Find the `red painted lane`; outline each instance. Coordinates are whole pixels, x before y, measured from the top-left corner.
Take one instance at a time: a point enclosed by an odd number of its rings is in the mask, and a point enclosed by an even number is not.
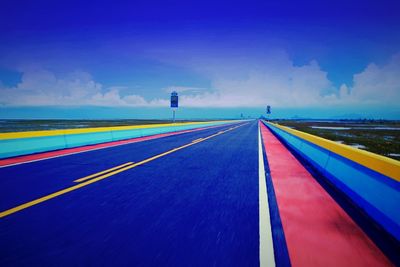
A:
[[[270,169],[280,215],[292,266],[392,266],[388,259],[349,216],[319,184],[304,167],[265,126],[261,123],[261,131]]]
[[[0,159],[0,167],[4,167],[9,165],[20,164],[28,162],[46,159],[56,157],[79,153],[94,150],[110,147],[132,143],[138,142],[155,139],[168,136],[197,131],[218,127],[222,127],[219,125],[217,126],[213,126],[181,131],[142,137],[110,142],[97,144],[59,150],[39,153],[27,155],[4,159]]]

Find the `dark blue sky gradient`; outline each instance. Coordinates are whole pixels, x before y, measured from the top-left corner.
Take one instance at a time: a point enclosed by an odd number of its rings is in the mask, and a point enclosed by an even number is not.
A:
[[[77,69],[91,73],[95,80],[107,86],[115,85],[136,87],[138,93],[150,98],[157,96],[159,89],[176,83],[199,87],[210,87],[210,80],[206,75],[159,56],[172,47],[178,55],[183,49],[186,58],[216,55],[231,58],[243,55],[256,58],[267,48],[277,48],[285,50],[295,65],[303,65],[315,59],[337,88],[344,83],[351,86],[353,75],[362,71],[371,61],[383,65],[394,54],[400,51],[400,1],[379,1],[103,1],[4,1],[0,10],[0,79],[4,85],[14,85],[19,81],[21,65],[38,64],[55,73],[66,73]]]
[[[349,80],[354,72],[360,71],[367,63],[383,61],[399,49],[400,39],[399,29],[400,21],[398,1],[333,1],[329,4],[324,1],[217,1],[152,1],[132,1],[122,2],[100,1],[9,1],[3,4],[0,13],[0,30],[2,34],[2,50],[6,51],[20,46],[37,49],[41,48],[61,51],[79,58],[84,58],[85,51],[92,51],[106,42],[110,43],[114,39],[130,37],[139,41],[143,39],[149,42],[156,40],[158,35],[167,35],[172,41],[189,36],[195,39],[222,42],[226,39],[230,40],[245,37],[250,33],[257,34],[257,40],[262,42],[263,37],[276,39],[289,52],[295,63],[302,64],[316,58],[323,69],[329,71],[330,78],[339,83]]]

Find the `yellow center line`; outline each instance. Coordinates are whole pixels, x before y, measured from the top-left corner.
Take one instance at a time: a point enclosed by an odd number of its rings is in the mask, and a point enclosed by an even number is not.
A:
[[[87,176],[78,179],[73,182],[77,182],[76,183],[82,182],[89,179],[93,178],[102,174],[104,174],[112,171],[126,166],[129,165],[133,164],[133,162],[128,162],[124,164],[122,164],[120,165],[103,171]]]
[[[111,170],[107,170],[104,172],[109,171],[105,174],[97,177],[83,182],[73,186],[64,189],[45,196],[26,203],[20,205],[10,209],[0,212],[0,218],[7,216],[22,210],[33,206],[62,195],[94,183],[107,178],[114,175],[128,170],[167,155],[177,151],[209,139],[245,125],[249,123],[245,123],[234,128],[223,131],[217,133],[204,138],[198,141],[189,143],[185,145],[178,147],[157,155],[144,160],[121,168],[114,171],[108,172]]]

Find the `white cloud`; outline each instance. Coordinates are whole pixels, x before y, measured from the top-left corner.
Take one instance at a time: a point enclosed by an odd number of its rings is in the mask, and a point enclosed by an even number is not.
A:
[[[388,63],[382,66],[379,66],[374,63],[369,64],[364,71],[353,76],[353,87],[346,90],[341,91],[345,85],[342,86],[340,92],[340,97],[344,102],[351,103],[378,104],[395,104],[399,105],[400,101],[400,52],[391,57]]]
[[[215,64],[205,64],[204,68],[193,59],[196,72],[209,78],[211,83],[211,88],[202,88],[186,86],[171,86],[159,90],[162,98],[146,99],[143,95],[135,94],[133,88],[119,87],[105,87],[93,79],[89,73],[78,71],[66,74],[58,78],[54,73],[40,68],[28,68],[23,71],[21,82],[15,87],[0,86],[0,105],[17,106],[72,105],[118,106],[165,107],[169,106],[168,92],[176,91],[180,94],[180,106],[189,107],[263,107],[268,104],[277,107],[300,107],[342,105],[396,104],[400,103],[400,54],[394,55],[387,64],[381,66],[371,63],[360,73],[353,75],[353,86],[343,85],[336,88],[315,60],[301,66],[295,66],[286,53],[279,51],[275,53],[267,54],[260,58],[264,63],[253,64],[251,59],[243,57],[220,62],[216,59]]]
[[[207,88],[194,87],[182,86],[170,86],[166,88],[164,88],[164,90],[165,92],[170,93],[174,91],[180,93],[186,92],[187,93],[198,93],[207,90]]]
[[[228,72],[224,69],[216,70],[212,82],[212,87],[215,88],[212,92],[206,92],[187,96],[183,95],[181,98],[182,105],[202,107],[200,106],[235,107],[240,106],[245,107],[264,106],[268,104],[276,106],[298,106],[321,105],[332,98],[336,91],[334,87],[327,77],[327,73],[321,70],[317,62],[312,60],[309,64],[301,66],[295,66],[284,53],[280,56],[275,56],[273,60],[269,59],[264,66],[259,66],[253,70],[249,68],[232,69],[231,65]],[[231,71],[238,73],[237,78],[231,76]]]
[[[146,101],[142,96],[131,94],[121,96],[120,91],[123,87],[116,87],[104,88],[103,85],[93,80],[89,73],[78,71],[67,74],[60,78],[55,76],[52,72],[39,68],[29,68],[23,71],[21,82],[14,87],[4,87],[0,89],[0,104],[10,106],[38,106],[59,105],[57,106],[82,105],[111,106],[162,106],[166,103],[157,99],[150,101]]]
[[[228,68],[221,65],[214,67],[207,66],[206,71],[212,74],[212,86],[215,90],[181,96],[181,105],[197,107],[253,107],[258,106],[262,107],[268,104],[278,107],[311,107],[340,105],[344,106],[355,105],[388,104],[395,105],[400,103],[400,54],[394,55],[387,64],[380,66],[372,63],[367,66],[363,72],[353,75],[353,87],[344,84],[337,88],[332,83],[316,61],[300,66],[295,66],[285,53],[277,53],[265,59],[265,64],[251,69],[249,62],[242,62],[245,68],[241,68],[239,64],[228,63]],[[232,77],[233,72],[238,78]]]

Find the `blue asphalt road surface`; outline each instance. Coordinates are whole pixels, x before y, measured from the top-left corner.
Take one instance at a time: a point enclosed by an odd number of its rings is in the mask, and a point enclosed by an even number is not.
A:
[[[0,266],[259,266],[258,165],[258,126],[255,120],[240,127],[91,184],[9,215],[0,219]],[[74,180],[129,162],[137,162],[233,127],[225,126],[98,150],[4,168],[0,168],[0,212],[38,198],[75,185]]]

